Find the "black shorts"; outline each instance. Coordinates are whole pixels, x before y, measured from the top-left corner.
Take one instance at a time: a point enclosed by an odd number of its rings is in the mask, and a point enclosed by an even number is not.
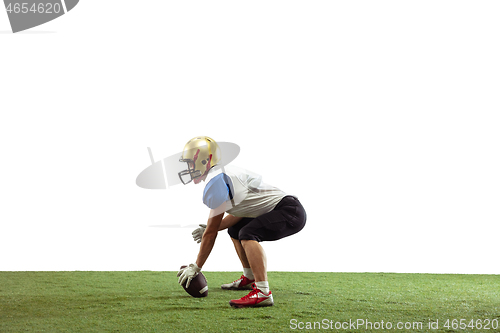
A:
[[[244,218],[232,227],[228,228],[228,232],[231,237],[238,240],[272,241],[280,239],[289,236],[298,232],[303,228],[306,222],[306,212],[298,199],[292,196],[285,196],[276,206],[272,211],[255,218]]]

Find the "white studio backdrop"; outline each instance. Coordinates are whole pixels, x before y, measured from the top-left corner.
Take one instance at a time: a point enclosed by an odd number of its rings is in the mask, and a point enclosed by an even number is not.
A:
[[[6,14],[0,14],[1,73],[0,78],[0,134],[2,153],[0,157],[0,270],[174,270],[195,260],[199,246],[191,238],[192,225],[206,222],[208,211],[201,201],[202,185],[176,186],[164,191],[141,189],[135,185],[136,176],[151,163],[147,147],[151,147],[155,160],[179,152],[189,138],[200,135],[238,144],[242,151],[233,163],[263,175],[263,180],[299,197],[309,215],[307,225],[299,234],[276,242],[264,243],[270,270],[289,271],[467,273],[498,274],[498,233],[500,188],[499,125],[500,60],[498,2],[475,3],[456,1],[405,3],[398,2],[260,1],[245,4],[232,2],[151,2],[147,3],[82,1],[73,11],[63,17],[23,33],[11,34]],[[239,263],[226,232],[221,232],[204,270],[240,270]]]

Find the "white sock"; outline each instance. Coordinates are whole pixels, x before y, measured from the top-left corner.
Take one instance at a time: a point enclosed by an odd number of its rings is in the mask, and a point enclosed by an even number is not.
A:
[[[257,288],[265,294],[269,294],[269,285],[268,281],[258,281],[260,282],[255,282]]]
[[[243,268],[243,275],[249,279],[252,280],[254,280],[254,276],[252,271],[251,268]]]

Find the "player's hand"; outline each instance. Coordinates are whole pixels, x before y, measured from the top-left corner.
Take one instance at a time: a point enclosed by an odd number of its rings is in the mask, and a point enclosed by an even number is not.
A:
[[[188,288],[192,279],[200,272],[201,272],[201,268],[200,268],[194,263],[182,269],[178,272],[177,277],[179,277],[178,281],[180,285],[183,285],[186,281],[186,288]]]
[[[207,226],[206,224],[199,224],[200,227],[196,229],[192,232],[193,239],[198,243],[200,243],[202,239],[203,233],[204,233]]]

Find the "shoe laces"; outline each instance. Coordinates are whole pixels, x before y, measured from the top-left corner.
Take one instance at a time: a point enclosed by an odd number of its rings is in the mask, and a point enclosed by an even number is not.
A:
[[[242,296],[242,300],[246,300],[250,298],[252,296],[258,293],[261,290],[257,289],[257,288],[255,283],[252,284],[252,289],[253,289],[250,293],[243,297]]]
[[[244,280],[244,276],[243,274],[240,278],[234,281],[233,282],[233,283],[237,282],[241,280]]]

